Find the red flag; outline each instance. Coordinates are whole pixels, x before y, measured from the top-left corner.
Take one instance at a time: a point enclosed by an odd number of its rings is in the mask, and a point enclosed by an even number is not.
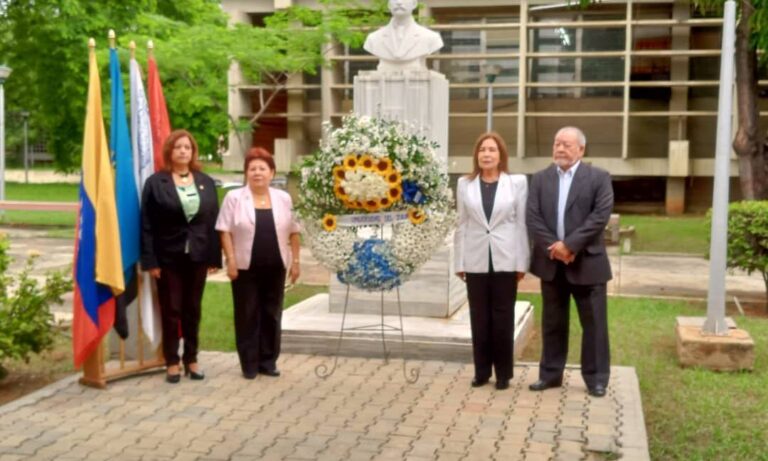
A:
[[[171,131],[170,123],[160,78],[156,63],[153,57],[150,56],[148,60],[148,100],[150,119],[150,123],[153,141],[155,172],[163,168],[164,164],[162,149],[164,143]]]

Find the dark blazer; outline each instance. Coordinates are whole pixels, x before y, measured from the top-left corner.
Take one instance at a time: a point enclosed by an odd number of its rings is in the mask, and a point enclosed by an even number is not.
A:
[[[589,285],[608,282],[612,277],[611,270],[606,251],[603,234],[613,208],[613,193],[610,174],[606,171],[581,161],[572,180],[565,210],[565,234],[564,243],[576,256],[575,261],[565,266],[566,277],[570,283],[577,285]],[[533,175],[529,191],[526,214],[526,220],[533,246],[530,271],[544,281],[551,281],[555,276],[558,261],[549,259],[547,247],[557,241],[557,209],[559,180],[555,164]]]
[[[221,267],[221,252],[219,236],[214,228],[219,209],[215,183],[212,178],[201,172],[193,172],[194,182],[200,196],[200,205],[198,213],[187,223],[171,172],[161,171],[149,177],[145,183],[142,195],[141,216],[142,233],[141,238],[141,265],[143,270],[172,265],[182,260],[187,240],[189,240],[189,258],[194,262],[202,263],[212,267]]]

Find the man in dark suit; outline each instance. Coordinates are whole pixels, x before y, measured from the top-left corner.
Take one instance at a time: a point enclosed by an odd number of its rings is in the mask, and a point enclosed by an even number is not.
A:
[[[543,306],[542,328],[543,348],[540,364],[539,380],[529,386],[532,391],[539,391],[560,386],[568,350],[570,298],[574,297],[583,331],[581,354],[581,371],[590,395],[600,397],[605,395],[610,372],[606,284],[612,277],[603,237],[604,231],[613,207],[613,192],[609,173],[581,161],[586,149],[586,137],[577,127],[564,127],[556,133],[553,148],[553,165],[533,175],[527,203],[526,220],[533,245],[530,271],[541,279]]]

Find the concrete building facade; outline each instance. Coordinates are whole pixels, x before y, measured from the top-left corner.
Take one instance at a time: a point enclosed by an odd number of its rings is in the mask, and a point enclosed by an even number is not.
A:
[[[471,171],[471,156],[474,139],[486,129],[488,91],[493,91],[493,128],[507,140],[512,172],[529,174],[550,164],[552,138],[559,126],[578,125],[588,138],[587,160],[612,172],[617,202],[674,214],[708,207],[711,201],[722,19],[696,11],[689,0],[604,1],[585,9],[551,1],[521,0],[460,0],[425,0],[419,16],[428,17],[431,28],[441,33],[446,47],[428,59],[429,67],[446,75],[450,82],[449,173],[457,175]],[[263,145],[275,153],[279,171],[288,171],[291,164],[317,147],[323,122],[336,123],[352,109],[352,82],[358,71],[375,68],[376,60],[364,51],[330,43],[325,51],[332,65],[313,75],[288,75],[286,90],[276,97],[251,137],[231,134],[225,168],[241,169],[243,152],[252,144]],[[233,21],[258,25],[275,10],[293,5],[315,6],[315,0],[223,0],[223,6]],[[259,109],[259,94],[275,88],[245,83],[234,65],[229,74],[229,113],[234,119],[247,117]],[[768,111],[768,98],[761,96],[760,109]],[[737,181],[733,180],[732,197],[738,198]],[[768,89],[768,81],[762,75],[761,89]],[[738,172],[734,161],[732,176]],[[493,83],[486,82],[495,73]]]

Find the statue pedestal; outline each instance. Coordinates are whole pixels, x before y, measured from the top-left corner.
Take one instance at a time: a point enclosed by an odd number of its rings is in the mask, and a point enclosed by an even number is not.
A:
[[[437,151],[438,157],[447,167],[448,145],[449,84],[444,75],[434,71],[422,70],[380,71],[362,71],[354,78],[354,101],[353,110],[355,114],[400,121],[414,125],[416,132],[439,144]]]
[[[447,171],[448,143],[449,86],[445,76],[434,71],[405,69],[392,71],[363,71],[354,79],[354,114],[401,121],[411,124],[416,132],[438,143],[437,155]],[[466,300],[466,288],[464,283],[453,274],[453,246],[451,237],[448,243],[441,249],[400,288],[401,304],[404,316],[414,316],[444,318],[450,317]],[[347,313],[369,314],[381,312],[381,292],[367,292],[352,288],[350,292]],[[332,274],[329,305],[331,312],[343,312],[346,287],[339,282]],[[394,292],[384,294],[384,314],[397,315],[397,300]]]

